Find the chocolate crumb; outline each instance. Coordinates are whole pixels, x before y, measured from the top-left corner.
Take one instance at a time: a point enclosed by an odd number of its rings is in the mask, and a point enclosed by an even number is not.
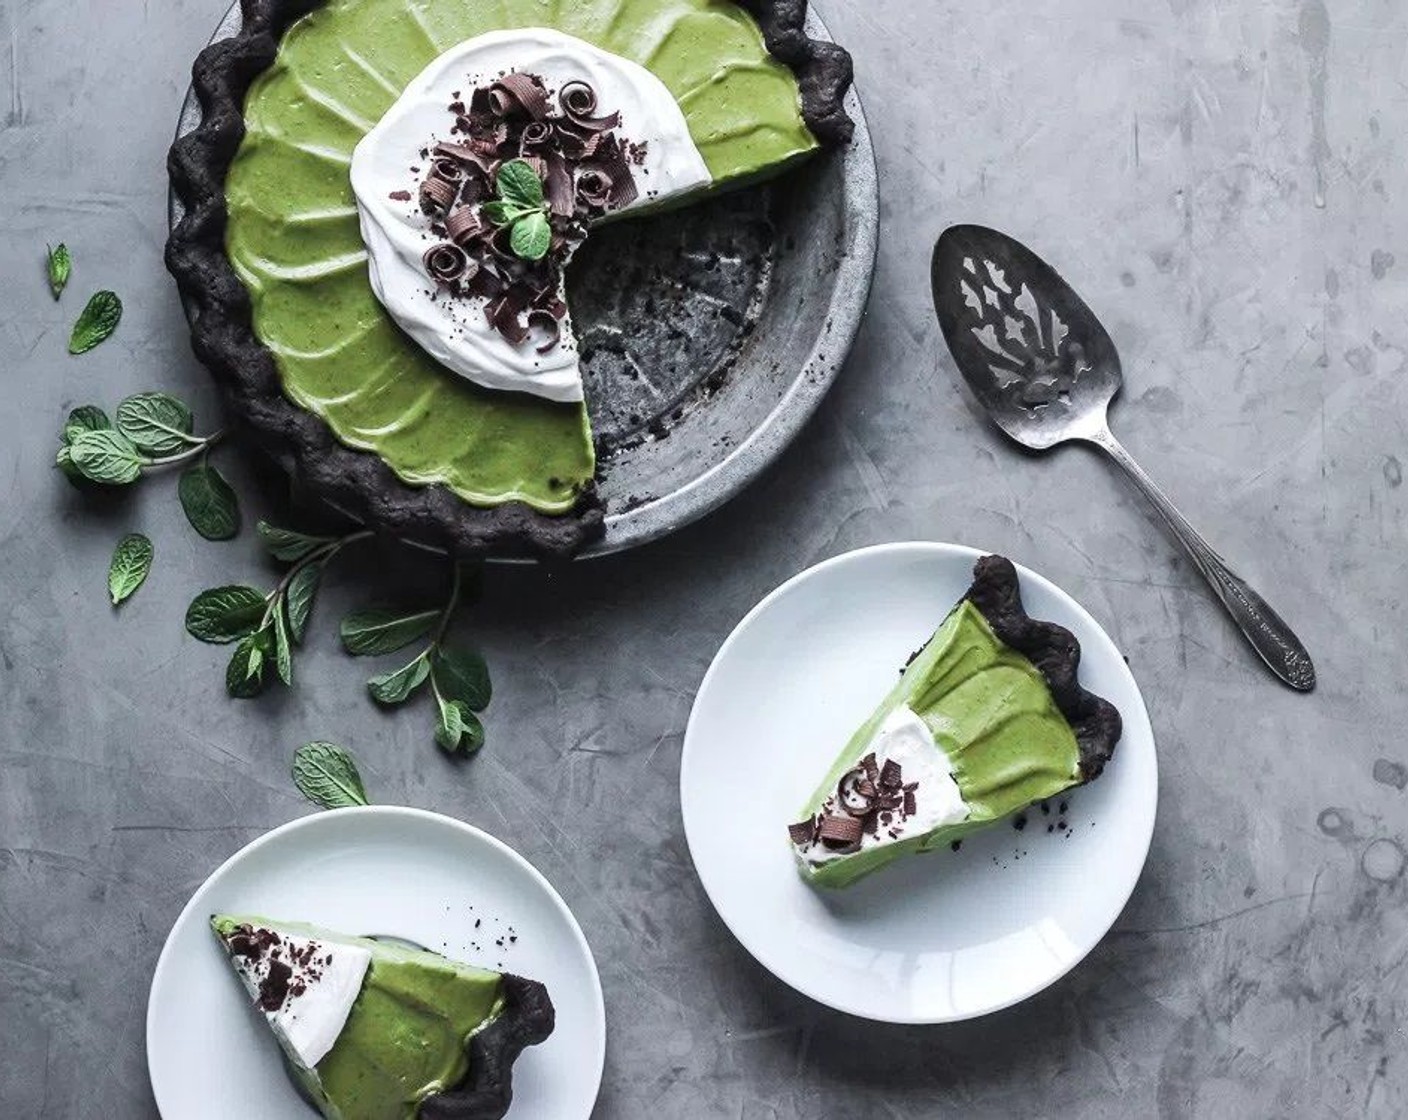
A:
[[[1027,822],[1027,818],[1025,814],[1018,814],[1013,821],[1014,830],[1021,831],[1025,829]]]
[[[956,852],[960,850],[962,845],[962,839],[957,839],[952,841],[950,845],[951,851]]]

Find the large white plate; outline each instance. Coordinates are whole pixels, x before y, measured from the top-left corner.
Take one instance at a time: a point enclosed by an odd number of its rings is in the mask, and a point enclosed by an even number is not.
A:
[[[1128,899],[1145,861],[1154,825],[1158,777],[1152,732],[1139,690],[1115,645],[1085,610],[1050,581],[1019,567],[1022,594],[1030,614],[1070,627],[1083,645],[1082,684],[1113,702],[1123,714],[1124,732],[1113,762],[1099,780],[1068,795],[1067,829],[1058,829],[1059,803],[1047,817],[1034,810],[1021,832],[1006,822],[964,840],[961,849],[905,859],[841,892],[816,892],[795,871],[785,832],[850,735],[892,686],[909,654],[921,646],[968,587],[979,551],[948,544],[911,543],[876,546],[841,556],[803,572],[766,598],[742,621],[719,651],[698,693],[682,747],[681,794],[685,832],[698,875],[725,924],[766,969],[807,996],[865,1018],[904,1023],[936,1023],[971,1018],[1016,1003],[1053,983],[1081,960],[1107,932]]]
[[[539,1120],[584,1120],[592,1111],[602,1075],[605,1047],[604,1005],[596,965],[579,925],[555,890],[525,859],[491,836],[456,820],[416,809],[378,806],[321,813],[289,823],[250,843],[211,875],[178,917],[157,964],[147,1009],[147,1057],[152,1086],[163,1120],[308,1120],[313,1115],[283,1072],[278,1046],[245,997],[207,923],[214,911],[311,922],[348,933],[398,936],[464,961],[526,976],[545,982],[556,1008],[556,1028],[547,1041],[524,1051],[514,1068],[514,1102],[508,1116]],[[518,939],[501,949],[493,942],[510,927]]]

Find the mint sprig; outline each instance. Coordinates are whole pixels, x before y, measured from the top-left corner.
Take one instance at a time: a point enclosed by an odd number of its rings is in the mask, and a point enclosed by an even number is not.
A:
[[[212,644],[238,643],[225,676],[227,692],[234,698],[251,698],[261,693],[269,681],[269,669],[284,685],[292,685],[294,648],[302,642],[320,579],[328,563],[348,545],[371,538],[371,531],[361,530],[341,537],[319,538],[322,542],[302,553],[269,593],[241,585],[211,588],[198,594],[186,611],[186,629],[195,639]],[[261,523],[260,536],[268,548],[270,540],[283,541],[296,534]]]
[[[440,611],[358,611],[344,619],[342,627],[344,646],[355,654],[386,653],[403,648],[418,637],[431,634],[431,640],[412,660],[389,672],[371,677],[367,686],[372,699],[382,706],[395,707],[407,702],[428,683],[436,704],[435,741],[448,752],[473,752],[483,745],[485,734],[478,714],[488,706],[492,693],[487,664],[479,652],[446,646],[447,633],[464,596],[464,566],[455,564],[449,600]]]
[[[523,159],[513,159],[502,163],[495,178],[496,200],[482,206],[483,215],[496,226],[510,228],[510,249],[521,259],[536,261],[544,258],[551,245],[551,232],[543,184],[533,167]]]

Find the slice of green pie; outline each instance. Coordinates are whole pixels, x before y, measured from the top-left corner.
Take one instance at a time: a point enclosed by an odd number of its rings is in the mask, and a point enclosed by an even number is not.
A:
[[[213,916],[212,926],[234,970],[281,1047],[290,1072],[306,1096],[329,1120],[409,1120],[422,1114],[480,1120],[502,1117],[511,1102],[511,1068],[522,1048],[545,1040],[553,1028],[555,1012],[542,984],[475,967],[399,943],[340,934],[301,923],[271,921],[254,916]]]
[[[788,832],[800,873],[817,887],[845,887],[903,855],[937,849],[1020,810],[1099,777],[1121,734],[1121,718],[1113,705],[1083,689],[1077,681],[1081,647],[1064,627],[1030,618],[1023,608],[1016,569],[1005,557],[986,556],[976,564],[973,585],[924,647],[913,656],[896,685],[849,741]]]
[[[386,250],[388,195],[416,210],[416,187],[446,136],[422,136],[426,114],[404,111],[408,93],[459,93],[514,72],[542,78],[553,106],[574,65],[603,94],[602,116],[619,112],[620,145],[637,156],[640,199],[629,208],[659,208],[766,178],[851,135],[841,102],[852,76],[849,55],[804,34],[805,2],[793,0],[245,0],[243,28],[204,51],[194,73],[205,119],[172,152],[173,187],[188,210],[168,245],[168,261],[187,301],[196,351],[224,383],[250,426],[290,461],[309,490],[385,529],[470,552],[498,545],[567,553],[601,530],[592,435],[574,368],[555,378],[509,377],[539,360],[527,347],[479,376],[457,346],[485,309],[448,323],[412,301],[418,254]],[[352,190],[363,139],[375,140],[377,173],[361,173],[373,193]],[[690,174],[662,178],[658,169],[684,160]],[[378,135],[383,119],[418,134]],[[405,190],[382,188],[392,172],[406,177]],[[570,325],[558,311],[562,346],[570,346]]]

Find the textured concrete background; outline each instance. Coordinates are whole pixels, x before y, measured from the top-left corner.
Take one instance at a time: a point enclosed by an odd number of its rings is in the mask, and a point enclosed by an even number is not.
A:
[[[181,610],[200,586],[262,573],[254,541],[209,545],[184,526],[170,479],[146,482],[125,503],[85,504],[49,466],[65,408],[159,385],[215,408],[159,257],[165,229],[163,157],[191,61],[219,14],[221,0],[0,0],[0,217],[0,574],[0,1113],[6,1117],[152,1117],[141,1034],[148,979],[163,936],[188,895],[221,859],[261,832],[305,811],[284,775],[292,747],[319,736],[356,748],[374,796],[453,813],[505,837],[547,873],[577,913],[602,965],[611,1035],[600,1117],[810,1118],[852,1116],[1315,1117],[1408,1114],[1405,879],[1405,505],[1408,236],[1408,23],[1398,0],[1287,0],[829,1],[822,12],[855,57],[882,167],[883,230],[875,296],[852,362],[816,419],[775,470],[718,515],[658,546],[559,575],[493,572],[486,602],[463,626],[488,652],[498,684],[486,752],[465,768],[447,763],[429,740],[425,711],[382,717],[360,691],[365,669],[338,652],[331,623],[348,604],[437,577],[412,561],[348,563],[322,600],[297,690],[238,705],[220,694],[221,654],[182,636]],[[692,876],[677,815],[677,755],[692,695],[716,646],[754,600],[803,566],[857,545],[906,538],[950,539],[1001,550],[1045,572],[1087,604],[1129,655],[1159,735],[1163,774],[1159,827],[1145,877],[1113,934],[1069,978],[1026,1005],[970,1025],[922,1030],[869,1026],[814,1006],[761,972],[724,931]],[[944,224],[985,220],[1027,238],[1075,280],[1120,343],[1129,382],[1114,427],[1219,545],[1297,626],[1318,661],[1322,687],[1308,700],[1273,685],[1140,503],[1106,465],[1078,449],[1032,460],[997,442],[961,398],[928,303],[926,250]],[[130,527],[152,534],[159,558],[150,584],[116,616],[102,594],[111,543]],[[94,288],[115,287],[128,303],[118,336],[84,359],[63,353],[68,324]],[[72,290],[55,306],[41,281],[43,243],[63,238],[77,258]],[[278,497],[228,448],[218,458],[239,482],[251,520]]]

